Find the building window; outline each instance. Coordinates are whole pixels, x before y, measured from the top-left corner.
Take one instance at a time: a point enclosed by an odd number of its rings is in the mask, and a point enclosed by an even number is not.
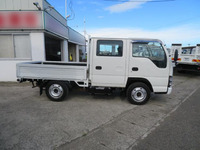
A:
[[[0,49],[0,58],[14,58],[14,50],[12,36],[10,35],[0,35],[0,46],[1,44]]]
[[[97,43],[97,56],[111,56],[122,57],[123,55],[123,43],[122,41],[110,40],[98,40]]]
[[[0,60],[1,58],[8,59],[31,59],[31,48],[30,39],[29,35],[15,34],[9,35],[0,35]]]

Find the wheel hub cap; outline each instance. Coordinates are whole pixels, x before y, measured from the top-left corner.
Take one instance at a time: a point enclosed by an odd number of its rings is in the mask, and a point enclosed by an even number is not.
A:
[[[60,85],[56,84],[54,84],[50,86],[49,91],[50,95],[55,98],[60,98],[63,94],[63,89]]]
[[[147,93],[145,89],[141,87],[137,87],[133,89],[131,95],[134,100],[138,102],[140,102],[144,101],[147,96]]]

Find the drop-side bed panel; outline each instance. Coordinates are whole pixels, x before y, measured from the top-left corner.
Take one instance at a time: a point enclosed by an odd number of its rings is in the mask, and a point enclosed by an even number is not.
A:
[[[72,81],[77,80],[82,81],[87,80],[87,64],[83,63],[72,63],[54,62],[28,62],[24,63],[18,63],[17,66],[17,78],[20,79],[33,79],[52,80],[67,80]]]

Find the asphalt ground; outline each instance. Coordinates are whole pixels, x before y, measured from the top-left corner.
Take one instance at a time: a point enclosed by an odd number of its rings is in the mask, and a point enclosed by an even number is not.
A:
[[[176,111],[175,111],[162,122],[159,127],[145,138],[139,142],[136,146],[131,149],[133,150],[145,150],[149,149],[154,150],[168,150],[172,149],[181,150],[199,150],[200,148],[200,95],[200,89],[198,89],[195,93],[188,98],[180,107],[178,107]]]
[[[132,149],[149,136],[160,127],[160,123],[164,121],[176,111],[182,104],[187,102],[193,95],[200,85],[200,77],[198,74],[190,73],[179,74],[175,73],[173,85],[173,91],[171,95],[152,95],[151,99],[146,105],[140,106],[132,105],[127,101],[125,96],[121,96],[119,92],[117,92],[109,96],[103,95],[97,95],[93,96],[82,90],[74,90],[70,92],[70,96],[62,102],[53,102],[48,99],[45,94],[39,97],[39,89],[37,88],[32,89],[30,84],[6,83],[0,83],[0,149],[38,149],[48,150],[51,149],[92,149]]]

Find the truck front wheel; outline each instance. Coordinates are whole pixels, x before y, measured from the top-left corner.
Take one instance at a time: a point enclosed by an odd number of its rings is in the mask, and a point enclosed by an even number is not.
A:
[[[147,103],[150,97],[151,92],[148,86],[145,84],[141,82],[137,82],[132,84],[128,87],[127,91],[127,95],[129,102],[133,104],[140,105]]]
[[[46,87],[46,90],[45,91],[48,98],[53,101],[62,101],[68,94],[68,86],[63,82],[55,81],[52,81],[48,82],[48,83]]]

